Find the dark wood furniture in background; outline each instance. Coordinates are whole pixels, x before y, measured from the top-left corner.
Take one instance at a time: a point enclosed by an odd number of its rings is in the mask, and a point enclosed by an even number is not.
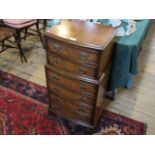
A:
[[[113,45],[113,39],[115,35],[115,30],[114,28],[80,20],[61,20],[60,23],[48,29],[45,33],[45,40],[47,56],[47,63],[45,67],[46,71],[47,85],[48,89],[49,103],[49,110],[57,115],[85,126],[90,127],[95,127],[102,113],[102,108],[104,104],[104,97],[108,81],[111,68],[111,60]]]
[[[10,37],[14,36],[15,32],[14,29],[10,28],[4,27],[0,25],[0,44],[1,46],[0,53],[4,52],[7,48],[13,48],[15,47],[5,43],[7,42],[5,41],[8,41]]]

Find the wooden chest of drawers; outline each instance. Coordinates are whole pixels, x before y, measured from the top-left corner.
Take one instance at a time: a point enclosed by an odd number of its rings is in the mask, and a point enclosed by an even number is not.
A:
[[[115,35],[115,29],[111,27],[82,21],[83,20],[62,20],[59,24],[52,27],[46,31],[44,35],[45,39],[47,56],[47,63],[45,66],[46,75],[48,92],[49,100],[49,110],[54,113],[62,117],[70,120],[82,125],[89,127],[95,127],[97,124],[102,113],[102,109],[105,101],[104,96],[106,89],[109,77],[111,66],[111,61],[113,45],[113,39]]]

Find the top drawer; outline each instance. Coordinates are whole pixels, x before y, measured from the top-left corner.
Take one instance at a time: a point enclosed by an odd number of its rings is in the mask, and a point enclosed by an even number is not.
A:
[[[51,52],[49,51],[55,52],[55,53],[68,58],[73,59],[71,60],[79,62],[83,64],[88,64],[92,65],[97,66],[99,58],[99,52],[97,50],[91,51],[85,48],[80,48],[77,46],[72,45],[59,41],[46,37],[45,36],[46,44],[47,51]]]

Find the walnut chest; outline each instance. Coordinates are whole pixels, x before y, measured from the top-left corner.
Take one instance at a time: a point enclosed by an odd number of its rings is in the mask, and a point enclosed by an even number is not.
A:
[[[47,59],[47,63],[45,66],[47,84],[49,101],[49,110],[54,113],[64,118],[75,122],[82,125],[89,127],[95,127],[97,124],[102,113],[102,109],[105,102],[105,94],[110,72],[111,66],[111,61],[113,45],[113,39],[115,35],[115,29],[111,27],[84,21],[80,20],[62,20],[59,24],[55,25],[47,30],[44,34],[45,41],[46,47]]]

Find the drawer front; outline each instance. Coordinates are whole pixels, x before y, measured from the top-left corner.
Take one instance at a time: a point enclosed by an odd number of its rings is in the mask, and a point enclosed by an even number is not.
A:
[[[73,74],[77,74],[81,76],[86,76],[93,77],[93,79],[96,75],[96,69],[94,68],[83,66],[78,65],[80,64],[76,64],[61,58],[61,57],[58,56],[54,54],[48,54],[47,59],[47,63],[53,66],[55,66],[55,67],[68,72]]]
[[[52,82],[47,81],[49,82],[47,82],[48,88],[48,90],[53,92],[59,96],[63,96],[67,98],[69,98],[76,101],[80,103],[86,103],[84,104],[94,105],[95,103],[95,98],[88,96],[87,96],[83,94],[77,93],[73,91],[71,91],[65,88],[59,86]]]
[[[80,48],[76,47],[78,46],[71,46],[68,44],[64,44],[66,43],[61,42],[48,38],[47,39],[47,49],[50,53],[51,51],[56,53],[60,55],[68,58],[68,57],[75,61],[77,61],[81,63],[86,64],[97,65],[98,63],[99,55],[100,54],[95,52],[97,51],[91,52],[89,51],[83,48],[84,49]]]
[[[51,109],[49,110],[56,114],[64,118],[74,121],[80,123],[78,122],[83,122],[87,124],[92,125],[92,118],[85,116],[81,114],[76,113],[78,112],[67,110],[61,110],[60,108],[52,107],[48,107]]]
[[[64,98],[60,96],[58,96],[53,93],[49,93],[49,99],[50,103],[49,103],[51,108],[56,108],[61,110],[62,111],[69,111],[67,110],[76,111],[78,113],[80,113],[87,116],[92,117],[93,113],[93,107],[90,107],[78,104],[75,102],[73,102],[68,99]]]
[[[87,82],[83,82],[79,80],[74,79],[69,77],[60,75],[50,69],[46,67],[46,72],[47,78],[50,80],[48,81],[52,81],[56,83],[58,82],[61,85],[65,87],[67,87],[73,90],[78,91],[82,93],[86,93],[91,95],[94,96],[95,96],[97,91],[98,85],[92,84]]]

